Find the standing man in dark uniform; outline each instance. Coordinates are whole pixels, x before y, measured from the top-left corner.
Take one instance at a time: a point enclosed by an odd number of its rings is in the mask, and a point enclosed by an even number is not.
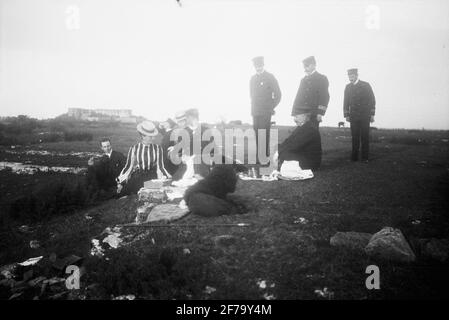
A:
[[[302,79],[294,102],[291,115],[295,117],[300,114],[309,113],[311,114],[311,121],[316,121],[316,125],[318,126],[326,112],[330,98],[328,89],[329,83],[326,76],[316,71],[316,62],[315,57],[311,56],[303,60],[304,69],[307,75]]]
[[[352,152],[351,161],[357,161],[358,159],[360,143],[361,141],[361,160],[364,162],[368,162],[369,154],[369,133],[370,123],[374,122],[375,108],[376,101],[373,91],[369,83],[358,79],[358,69],[348,69],[348,76],[350,83],[346,85],[344,93],[344,116],[350,124],[352,137]]]
[[[264,129],[265,133],[266,153],[269,154],[269,144],[270,138],[271,118],[275,112],[274,110],[281,100],[281,93],[279,85],[274,75],[264,70],[264,58],[260,56],[252,59],[256,74],[251,77],[250,84],[251,112],[253,119],[253,127],[255,131],[256,139],[256,154],[258,155],[258,135],[259,129]],[[259,162],[258,156],[256,160]]]

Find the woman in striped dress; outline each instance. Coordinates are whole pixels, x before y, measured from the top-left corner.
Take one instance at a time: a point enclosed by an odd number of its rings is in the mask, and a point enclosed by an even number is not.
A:
[[[117,193],[124,194],[136,193],[143,185],[145,181],[156,179],[172,178],[164,166],[164,153],[162,148],[158,141],[160,138],[159,133],[155,125],[150,121],[145,121],[137,125],[137,130],[141,136],[141,141],[130,148],[128,152],[126,164],[117,178]]]

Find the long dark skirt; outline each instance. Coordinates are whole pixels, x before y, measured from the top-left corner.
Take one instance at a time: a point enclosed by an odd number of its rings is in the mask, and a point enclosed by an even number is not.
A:
[[[122,191],[120,194],[122,196],[126,195],[135,194],[143,187],[145,181],[151,180],[153,179],[157,179],[157,173],[153,170],[151,171],[137,171],[132,174],[130,178],[126,184],[124,184]]]

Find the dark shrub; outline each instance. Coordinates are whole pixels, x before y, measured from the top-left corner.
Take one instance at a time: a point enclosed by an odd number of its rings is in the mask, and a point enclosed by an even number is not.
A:
[[[3,131],[7,133],[14,134],[21,134],[30,133],[35,129],[41,127],[41,125],[38,120],[24,115],[20,115],[16,117],[10,117],[6,118],[4,127]]]

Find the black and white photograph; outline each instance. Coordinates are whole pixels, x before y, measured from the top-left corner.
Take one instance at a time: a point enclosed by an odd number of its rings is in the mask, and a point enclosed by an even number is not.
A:
[[[223,318],[233,316],[269,318],[280,312],[279,301],[447,300],[449,296],[449,1],[441,0],[0,0],[0,300],[122,300],[171,301],[160,317]]]

